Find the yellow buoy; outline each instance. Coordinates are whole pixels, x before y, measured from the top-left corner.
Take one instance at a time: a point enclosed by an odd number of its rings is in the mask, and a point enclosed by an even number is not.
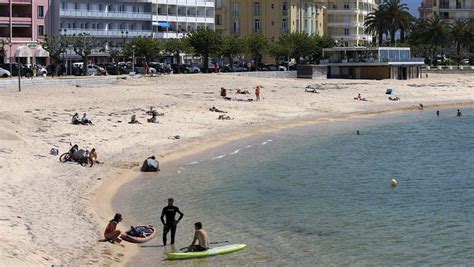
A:
[[[397,180],[394,178],[392,179],[390,185],[391,183],[391,187],[396,187],[397,185]]]

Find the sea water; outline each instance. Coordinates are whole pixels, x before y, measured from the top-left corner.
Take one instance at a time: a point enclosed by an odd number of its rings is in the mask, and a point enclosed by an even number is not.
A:
[[[250,138],[185,159],[169,167],[172,172],[142,177],[122,190],[115,202],[116,207],[134,222],[159,225],[159,233],[154,240],[142,246],[141,253],[132,263],[151,265],[163,260],[164,249],[159,247],[161,239],[160,213],[168,197],[174,197],[176,205],[186,214],[178,227],[176,249],[190,244],[193,234],[193,222],[200,221],[209,232],[210,241],[225,241],[249,245],[244,251],[210,258],[180,262],[162,261],[166,265],[196,265],[201,266],[236,265],[474,265],[474,109],[464,109],[464,117],[455,117],[456,110],[441,110],[441,116],[437,117],[434,110],[393,115],[374,116],[340,122],[301,127]],[[398,180],[398,186],[394,188],[389,185],[392,179]]]

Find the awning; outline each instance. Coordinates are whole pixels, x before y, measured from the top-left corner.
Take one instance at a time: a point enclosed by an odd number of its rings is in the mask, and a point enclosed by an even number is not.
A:
[[[42,48],[40,48],[36,49],[36,51],[35,56],[38,57],[49,57],[49,52]]]
[[[26,46],[21,46],[16,50],[15,55],[17,57],[27,57],[25,58],[31,57],[33,56],[31,50],[31,49]]]
[[[171,27],[169,26],[171,25],[167,22],[153,22],[153,26],[157,26],[167,28]]]

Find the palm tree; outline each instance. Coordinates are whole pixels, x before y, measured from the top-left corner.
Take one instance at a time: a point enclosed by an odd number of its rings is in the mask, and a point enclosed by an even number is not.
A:
[[[395,44],[395,38],[396,34],[400,29],[401,33],[401,37],[404,39],[405,31],[407,30],[412,19],[412,17],[408,11],[408,7],[406,3],[401,3],[400,0],[390,0],[381,5],[386,11],[385,16],[386,14],[388,24],[387,26],[390,37],[392,46]]]
[[[448,25],[449,25],[447,21],[440,18],[438,14],[433,17],[427,21],[423,32],[421,35],[421,39],[423,42],[431,45],[432,56],[432,60],[436,65],[435,55],[436,47],[442,47],[448,43],[450,35],[448,31]]]
[[[451,23],[448,27],[449,33],[450,34],[452,38],[451,38],[454,43],[456,47],[456,52],[459,59],[460,57],[461,48],[469,45],[469,30],[467,21],[463,20],[455,20],[455,21]]]
[[[383,35],[388,33],[387,32],[387,18],[385,9],[383,5],[381,5],[379,9],[371,12],[369,13],[364,22],[365,32],[365,34],[373,34],[373,35],[377,34],[378,38],[378,45],[381,46],[383,42]]]

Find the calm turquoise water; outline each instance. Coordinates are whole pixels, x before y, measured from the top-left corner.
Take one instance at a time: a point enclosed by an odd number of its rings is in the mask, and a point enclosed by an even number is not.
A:
[[[188,245],[192,237],[192,223],[200,220],[209,231],[211,241],[227,240],[233,243],[245,243],[249,245],[245,251],[207,259],[182,262],[164,262],[170,265],[240,265],[244,264],[325,265],[472,265],[474,261],[474,109],[464,109],[462,118],[456,118],[454,110],[442,110],[440,119],[431,111],[368,118],[294,129],[244,140],[181,162],[171,174],[144,177],[121,193],[116,203],[121,212],[136,222],[158,224],[161,210],[168,197],[173,197],[186,216],[178,228],[177,247]],[[161,244],[161,235],[143,248],[141,257],[134,262],[152,265],[163,258],[163,249],[154,246]],[[398,188],[390,188],[390,180],[395,177],[398,181]],[[358,128],[363,135],[354,135]]]

